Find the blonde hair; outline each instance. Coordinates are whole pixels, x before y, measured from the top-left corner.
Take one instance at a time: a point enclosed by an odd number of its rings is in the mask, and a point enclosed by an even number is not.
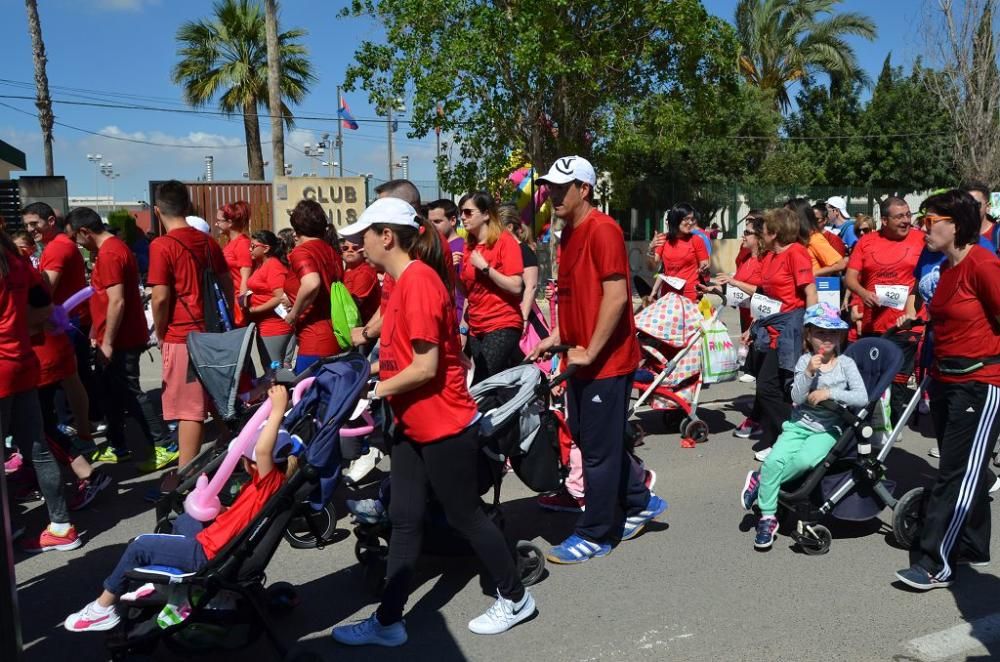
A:
[[[764,225],[768,231],[776,236],[776,241],[782,245],[787,246],[798,242],[800,228],[799,215],[795,212],[783,207],[769,210],[765,213],[764,220]]]
[[[862,226],[869,227],[873,231],[877,231],[878,229],[877,225],[873,217],[869,215],[858,213],[855,218],[855,232]]]
[[[505,227],[499,218],[496,200],[488,193],[484,191],[467,194],[460,199],[459,208],[463,207],[466,202],[471,200],[479,211],[488,215],[486,239],[485,243],[488,248],[492,248],[500,238],[505,231]],[[467,245],[473,249],[479,243],[477,238],[470,232],[466,238]]]

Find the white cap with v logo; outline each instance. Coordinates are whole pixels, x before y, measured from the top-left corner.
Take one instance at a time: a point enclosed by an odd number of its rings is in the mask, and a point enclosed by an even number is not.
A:
[[[594,168],[588,160],[578,156],[558,157],[546,175],[538,180],[539,183],[564,184],[576,181],[587,183],[592,187],[596,185],[596,174]]]

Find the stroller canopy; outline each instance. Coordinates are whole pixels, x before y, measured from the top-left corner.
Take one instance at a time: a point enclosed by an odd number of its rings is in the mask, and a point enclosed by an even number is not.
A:
[[[240,378],[245,369],[252,371],[251,351],[253,343],[257,337],[255,324],[221,333],[191,332],[187,338],[186,344],[189,356],[189,365],[215,405],[217,413],[226,421],[231,421],[239,415],[236,404],[240,383]]]
[[[537,393],[542,377],[541,371],[535,365],[522,365],[504,371],[477,384],[470,389],[470,393],[478,405],[492,395],[500,395],[501,405],[488,411],[481,412],[480,429],[484,436],[490,437],[510,424],[516,415],[518,418],[519,433],[517,437],[521,453],[527,451],[538,432],[540,425],[539,410],[528,406],[537,399]]]
[[[635,317],[636,328],[641,331],[675,348],[684,347],[693,334],[699,331],[704,318],[695,304],[688,299],[674,292],[666,291],[663,296],[639,312]]]

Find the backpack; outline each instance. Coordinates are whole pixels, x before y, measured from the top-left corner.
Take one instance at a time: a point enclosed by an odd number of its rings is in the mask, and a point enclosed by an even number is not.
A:
[[[200,292],[202,303],[203,319],[205,326],[205,332],[214,333],[229,331],[235,328],[230,303],[215,272],[211,267],[211,252],[206,246],[206,262],[203,266],[192,249],[175,237],[164,235],[175,241],[183,247],[191,256],[195,263],[196,270],[201,272]],[[178,297],[192,319],[197,319],[182,298]]]
[[[351,347],[351,330],[361,325],[360,315],[357,304],[344,283],[339,281],[331,284],[330,289],[330,299],[331,321],[335,336],[342,351]]]

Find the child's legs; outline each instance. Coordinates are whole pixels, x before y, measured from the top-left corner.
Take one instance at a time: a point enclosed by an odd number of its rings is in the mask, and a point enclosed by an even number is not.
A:
[[[196,539],[180,535],[152,534],[139,535],[130,543],[113,571],[104,582],[104,589],[118,597],[124,592],[126,584],[125,573],[136,568],[151,565],[160,565],[173,567],[185,572],[197,571],[208,562],[201,544]]]
[[[825,432],[817,432],[801,424],[791,421],[783,423],[782,432],[762,466],[760,472],[760,486],[758,494],[758,505],[763,515],[772,516],[776,513],[781,485],[801,475],[817,465],[826,455],[837,441],[833,436]]]
[[[565,481],[565,486],[568,493],[575,497],[584,497],[585,491],[582,455],[578,446],[573,442],[570,447],[569,458],[569,471]]]

